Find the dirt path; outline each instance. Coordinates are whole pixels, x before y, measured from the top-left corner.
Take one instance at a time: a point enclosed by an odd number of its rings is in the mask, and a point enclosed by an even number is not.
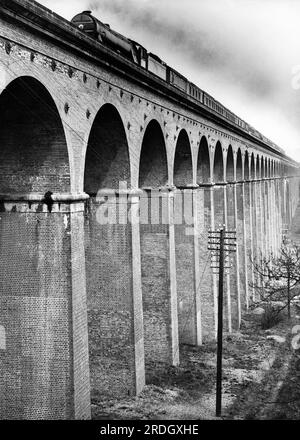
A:
[[[300,372],[299,363],[300,355],[291,346],[291,330],[295,324],[300,324],[300,319],[294,318],[290,323],[286,321],[269,330],[262,331],[252,315],[248,315],[240,332],[224,335],[223,378],[223,419],[274,419],[281,418],[294,419],[300,417]],[[158,419],[162,420],[215,419],[215,405],[216,343],[212,342],[199,347],[181,346],[181,363],[179,367],[169,367],[161,374],[157,375],[139,396],[125,399],[121,401],[114,400],[93,402],[93,419],[134,419],[145,420]]]

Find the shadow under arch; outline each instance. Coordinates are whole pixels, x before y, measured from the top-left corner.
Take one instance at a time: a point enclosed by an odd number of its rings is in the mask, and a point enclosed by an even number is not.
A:
[[[243,178],[243,169],[241,149],[239,147],[237,151],[236,168],[236,179],[237,181],[241,181]]]
[[[224,181],[224,162],[222,148],[220,141],[217,141],[217,142],[214,153],[213,166],[213,180],[216,184],[219,183],[223,183]]]
[[[179,134],[176,144],[173,173],[173,182],[176,187],[184,187],[193,183],[193,175],[192,158],[191,147],[188,135],[185,129],[182,129]]]
[[[233,182],[235,178],[234,169],[234,163],[233,150],[231,145],[230,144],[227,151],[226,166],[226,181],[229,182]]]
[[[128,144],[124,125],[118,110],[111,104],[107,104],[102,105],[95,118],[90,133],[87,148],[85,161],[84,184],[84,191],[91,195],[95,195],[99,189],[106,188],[118,190],[120,182],[126,182],[127,186],[130,187],[130,166]]]
[[[256,175],[256,179],[261,179],[261,157],[258,153],[256,156],[255,163]]]
[[[256,163],[254,158],[254,154],[252,151],[250,161],[250,176],[251,180],[257,179],[256,178],[256,165],[255,167]]]
[[[250,180],[251,174],[249,163],[249,154],[247,150],[245,151],[244,160],[244,180]]]
[[[1,116],[0,139],[0,193],[4,194],[27,193],[34,192],[43,194],[49,191],[53,193],[70,192],[70,171],[68,150],[63,125],[56,105],[51,95],[45,86],[38,80],[30,76],[23,76],[15,79],[5,88],[0,96],[0,112]]]
[[[206,137],[203,135],[201,139],[198,152],[197,165],[197,183],[201,184],[202,183],[208,183],[211,181],[210,162],[210,157],[208,143]]]
[[[168,172],[166,146],[162,129],[158,121],[154,119],[152,119],[147,126],[143,137],[139,165],[139,188],[158,188],[167,184],[168,180]]]
[[[262,154],[261,156],[260,161],[260,176],[262,179],[266,177],[265,166],[265,158]]]

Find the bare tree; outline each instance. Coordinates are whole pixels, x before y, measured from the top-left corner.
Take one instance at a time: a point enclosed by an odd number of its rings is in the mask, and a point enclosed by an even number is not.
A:
[[[300,247],[288,239],[284,239],[277,256],[271,255],[262,259],[252,261],[257,282],[251,285],[259,295],[258,303],[269,303],[273,301],[281,301],[284,305],[278,309],[278,313],[285,308],[287,309],[289,320],[291,316],[291,302],[298,293],[295,287],[300,284]]]

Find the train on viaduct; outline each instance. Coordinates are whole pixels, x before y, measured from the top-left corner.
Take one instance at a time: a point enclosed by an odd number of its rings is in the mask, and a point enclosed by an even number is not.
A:
[[[156,71],[159,57],[148,58],[148,68],[84,32],[77,25],[64,19],[32,0],[0,0],[0,386],[0,418],[5,419],[89,419],[91,415],[91,398],[134,395],[140,393],[155,369],[180,363],[180,344],[200,345],[215,337],[216,317],[217,279],[211,268],[211,256],[208,249],[208,231],[223,225],[237,231],[237,249],[232,266],[226,277],[224,313],[226,330],[231,331],[239,329],[242,314],[252,303],[255,293],[250,286],[255,277],[251,261],[278,252],[284,231],[289,227],[299,199],[299,165],[274,144],[193,84],[184,90],[175,80],[176,72],[169,68],[168,81]],[[192,214],[175,221],[183,204]],[[141,206],[147,218],[140,222]]]

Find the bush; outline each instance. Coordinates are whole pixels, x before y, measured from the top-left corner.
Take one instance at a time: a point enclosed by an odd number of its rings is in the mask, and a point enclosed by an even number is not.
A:
[[[265,330],[271,328],[277,324],[282,320],[282,316],[280,311],[278,311],[278,308],[271,304],[269,304],[265,306],[265,313],[262,315],[261,320],[261,328]]]

